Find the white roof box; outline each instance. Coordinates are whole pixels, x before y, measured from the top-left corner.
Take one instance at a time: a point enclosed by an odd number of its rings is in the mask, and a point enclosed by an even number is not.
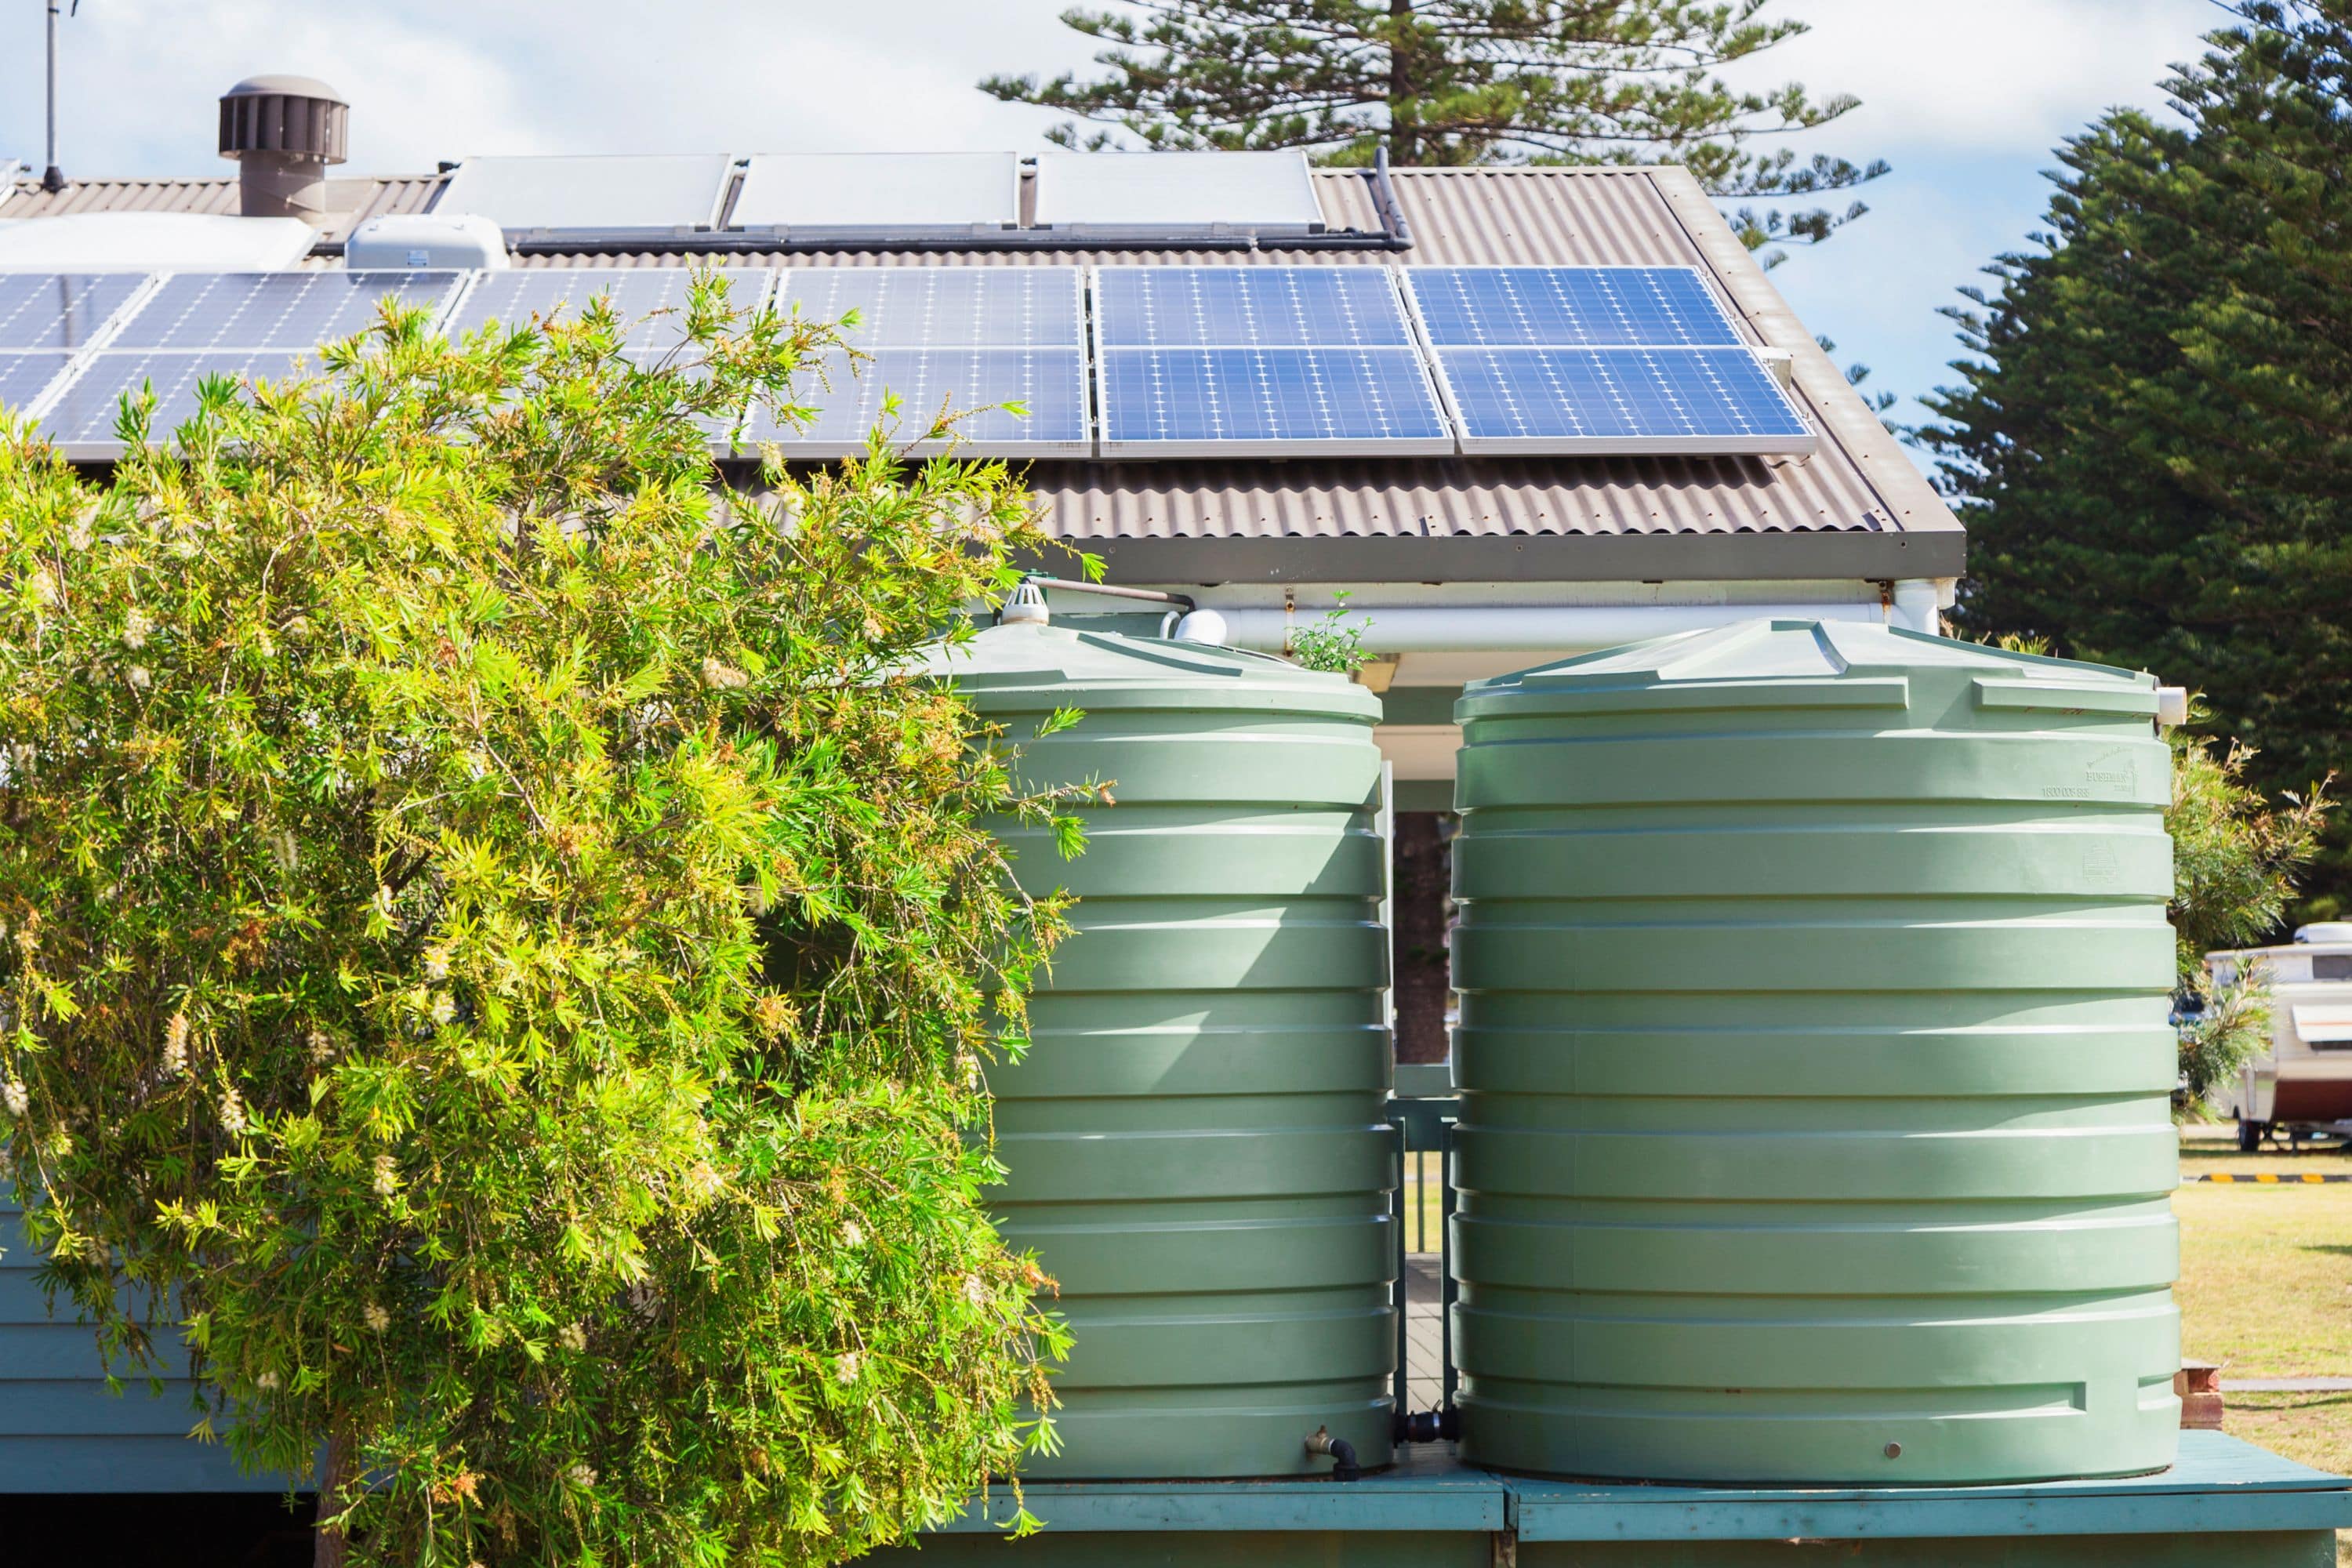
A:
[[[436,211],[430,213],[384,214],[366,219],[355,227],[346,243],[345,261],[350,269],[499,269],[510,265],[502,230],[495,221],[479,214]]]
[[[9,221],[0,218],[0,270],[73,272],[112,271],[277,271],[296,266],[310,252],[317,232],[302,219],[175,213],[127,212],[80,214]]]

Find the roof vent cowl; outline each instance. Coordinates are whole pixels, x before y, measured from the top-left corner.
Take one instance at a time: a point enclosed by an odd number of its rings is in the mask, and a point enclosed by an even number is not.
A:
[[[239,82],[219,100],[219,153],[240,162],[241,212],[247,216],[297,216],[317,224],[326,221],[325,166],[347,161],[349,105],[332,87],[313,78],[289,75],[262,75]]]

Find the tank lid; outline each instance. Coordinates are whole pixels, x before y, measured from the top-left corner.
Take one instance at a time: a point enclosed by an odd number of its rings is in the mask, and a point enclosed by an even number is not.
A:
[[[1819,689],[1852,687],[1832,702],[1834,706],[1906,705],[1900,677],[1937,672],[1974,679],[1979,707],[2061,709],[2133,716],[2156,713],[2158,683],[2153,675],[2018,652],[1865,622],[1801,619],[1759,619],[1632,644],[1468,684],[1456,717],[1499,711],[1535,698],[1672,689],[1772,689],[1798,683]]]
[[[1073,706],[1150,706],[1173,699],[1244,707],[1332,713],[1377,720],[1381,710],[1376,695],[1341,675],[1307,670],[1271,656],[1196,642],[1143,638],[1034,622],[1009,622],[982,629],[962,642],[934,644],[920,660],[923,673],[950,679],[984,710],[997,695],[1082,690]]]

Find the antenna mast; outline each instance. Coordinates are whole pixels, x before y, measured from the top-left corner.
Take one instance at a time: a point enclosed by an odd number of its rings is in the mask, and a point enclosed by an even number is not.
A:
[[[43,189],[53,194],[62,189],[65,180],[58,164],[58,87],[59,0],[47,0],[47,163],[42,181]],[[79,0],[72,0],[72,14],[78,13]]]

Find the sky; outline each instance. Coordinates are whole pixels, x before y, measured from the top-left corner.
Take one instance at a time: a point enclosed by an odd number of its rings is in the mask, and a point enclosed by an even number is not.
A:
[[[473,153],[904,151],[955,147],[1035,149],[1053,115],[990,100],[972,85],[987,72],[1052,72],[1085,66],[1091,42],[1057,22],[1064,0],[239,0],[234,6],[174,0],[86,0],[64,24],[60,163],[68,174],[121,176],[226,174],[214,149],[217,94],[245,75],[278,70],[323,77],[352,101],[352,172],[414,172]],[[1873,211],[1822,247],[1793,250],[1773,278],[1804,321],[1905,400],[1891,417],[1916,419],[1915,395],[1952,380],[1953,327],[1937,314],[1995,254],[2022,245],[2044,209],[2052,148],[2111,105],[2162,106],[2158,82],[2224,18],[2210,0],[1780,0],[1767,14],[1810,22],[1812,31],[1743,65],[1759,78],[1862,99],[1861,108],[1793,145],[1894,165],[1863,194]],[[0,22],[0,157],[42,164],[42,8],[19,0]]]

